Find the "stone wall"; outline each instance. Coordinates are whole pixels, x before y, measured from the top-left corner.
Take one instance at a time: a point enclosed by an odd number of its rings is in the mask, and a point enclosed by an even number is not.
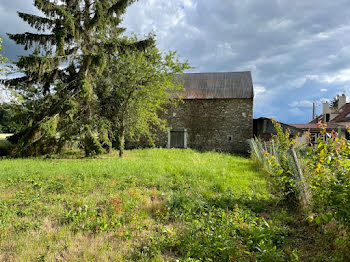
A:
[[[249,148],[247,140],[253,137],[253,99],[186,99],[184,103],[180,103],[177,108],[170,108],[167,114],[161,117],[167,118],[168,126],[173,129],[178,129],[183,128],[187,129],[187,144],[189,148],[200,150],[213,150],[225,152],[247,152]],[[159,133],[156,140],[156,145],[160,147],[166,147],[168,142],[168,133]]]

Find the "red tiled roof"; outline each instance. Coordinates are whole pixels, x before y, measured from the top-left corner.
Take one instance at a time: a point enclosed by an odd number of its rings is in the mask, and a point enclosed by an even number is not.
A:
[[[346,103],[346,104],[342,106],[339,110],[339,115],[337,116],[329,122],[350,122],[350,103]]]
[[[323,120],[324,119],[324,115],[323,114],[316,117],[316,118],[309,122],[310,125],[312,123],[315,124]]]
[[[332,123],[345,122],[350,122],[350,103],[346,103],[346,104],[342,106],[339,110],[337,110],[339,113],[334,119],[330,120],[328,124]],[[323,114],[321,115],[316,117],[316,118],[309,122],[309,124],[315,124],[321,121],[323,122],[324,120],[324,116]]]

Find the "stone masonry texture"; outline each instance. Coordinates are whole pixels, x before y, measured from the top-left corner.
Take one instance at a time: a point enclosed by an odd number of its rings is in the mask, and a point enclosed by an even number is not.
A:
[[[221,152],[238,153],[247,153],[249,149],[248,139],[253,138],[253,99],[241,99],[231,98],[229,99],[186,99],[176,107],[169,108],[167,114],[160,116],[167,120],[169,128],[174,129],[179,129],[183,128],[187,129],[187,147],[198,150],[213,150]],[[166,147],[168,142],[168,134],[165,132],[159,132],[156,141],[156,146],[161,147]]]

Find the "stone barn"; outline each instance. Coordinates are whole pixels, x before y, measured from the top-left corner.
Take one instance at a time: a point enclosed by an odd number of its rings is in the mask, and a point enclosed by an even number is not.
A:
[[[172,148],[190,148],[200,150],[213,150],[223,152],[246,152],[250,149],[247,140],[253,137],[253,96],[254,98],[252,78],[250,72],[229,72],[227,73],[189,73],[179,76],[180,80],[183,81],[185,90],[181,95],[184,101],[175,108],[169,108],[167,114],[162,116],[167,120],[169,128],[167,134],[159,134],[156,142],[156,146]]]

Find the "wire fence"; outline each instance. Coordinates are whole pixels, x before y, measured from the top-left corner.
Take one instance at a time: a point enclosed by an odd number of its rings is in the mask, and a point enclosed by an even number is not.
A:
[[[304,161],[302,156],[303,152],[290,146],[288,149],[283,151],[284,156],[286,157],[286,162],[288,171],[292,174],[292,179],[294,180],[299,197],[300,203],[303,207],[308,207],[310,203],[310,199],[305,178],[302,170],[306,168],[303,165]],[[262,141],[256,138],[249,141],[251,150],[251,153],[255,158],[272,172],[274,172],[273,166],[271,160],[272,158],[280,167],[282,164],[280,155],[283,149],[279,146],[278,142],[273,139],[268,142]],[[270,157],[273,156],[273,158]]]

